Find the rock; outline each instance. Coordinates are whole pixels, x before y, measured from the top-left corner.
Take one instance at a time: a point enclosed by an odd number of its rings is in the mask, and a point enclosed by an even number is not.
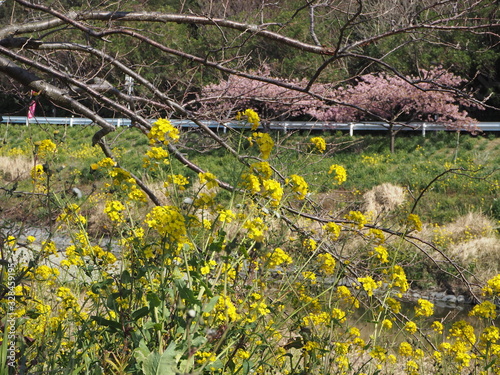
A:
[[[452,304],[456,304],[457,302],[457,297],[454,295],[446,295],[442,300],[443,302]]]

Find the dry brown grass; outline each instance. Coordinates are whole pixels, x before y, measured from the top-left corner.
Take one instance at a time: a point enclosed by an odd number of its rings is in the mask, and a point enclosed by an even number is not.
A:
[[[433,242],[440,248],[444,250],[447,255],[468,269],[472,268],[476,277],[483,281],[487,280],[500,272],[500,239],[495,229],[496,225],[495,221],[483,214],[478,212],[471,212],[456,219],[455,221],[439,227],[426,226],[421,236]],[[436,259],[441,259],[440,254],[434,254]]]
[[[494,235],[495,233],[494,229],[496,225],[494,221],[482,213],[472,212],[460,217],[455,221],[445,226],[446,230],[450,235],[454,242],[461,242],[480,237],[489,237]]]
[[[30,172],[33,166],[33,162],[28,157],[20,155],[21,156],[0,156],[0,173],[5,181],[11,182],[20,180],[28,178],[30,176]]]
[[[384,183],[373,188],[363,195],[364,202],[362,211],[372,213],[372,215],[377,216],[383,213],[389,212],[394,210],[404,203],[406,198],[406,193],[404,188],[390,183]]]
[[[469,265],[473,264],[476,270],[475,273],[478,278],[484,282],[489,279],[500,273],[500,239],[493,237],[482,237],[462,243],[456,245],[451,248],[451,252],[453,256],[461,261],[465,265]]]

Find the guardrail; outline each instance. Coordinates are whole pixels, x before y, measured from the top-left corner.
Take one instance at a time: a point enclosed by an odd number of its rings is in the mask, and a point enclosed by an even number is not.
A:
[[[273,130],[287,131],[296,130],[334,131],[338,130],[345,131],[349,131],[350,135],[353,135],[355,131],[385,131],[387,124],[380,122],[361,122],[343,123],[311,121],[307,122],[295,121],[272,121],[266,124],[266,127]],[[92,125],[93,121],[87,118],[67,117],[36,117],[29,119],[24,116],[3,116],[3,122],[11,124],[49,124],[71,126]],[[436,123],[416,122],[405,125],[395,125],[395,128],[405,131],[421,132],[424,137],[427,131],[445,131],[449,130],[444,125]],[[212,129],[226,132],[228,127],[233,128],[239,128],[248,127],[248,125],[240,121],[234,121],[223,123],[216,121],[201,121],[207,126]],[[500,132],[500,122],[482,122],[474,125],[480,132]],[[131,126],[132,123],[130,119],[120,118],[105,118],[111,124],[118,127],[123,126]],[[172,124],[181,128],[194,128],[198,126],[190,120],[181,120],[171,119]],[[467,131],[466,127],[459,130]]]

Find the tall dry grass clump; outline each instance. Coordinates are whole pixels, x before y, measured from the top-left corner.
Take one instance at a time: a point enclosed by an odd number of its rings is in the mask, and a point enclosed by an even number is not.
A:
[[[10,182],[25,179],[29,177],[32,166],[33,168],[33,163],[30,159],[23,155],[19,155],[15,156],[0,156],[0,173],[3,179]]]
[[[441,226],[435,226],[432,230],[432,241],[437,245],[446,249],[448,255],[467,266],[475,269],[475,274],[482,279],[487,279],[497,274],[500,269],[500,239],[495,231],[496,225],[495,221],[482,213],[478,212],[469,212],[469,213],[448,224]]]
[[[375,216],[379,216],[380,214],[389,212],[394,210],[405,202],[406,193],[404,188],[390,183],[384,183],[374,187],[363,195],[364,204],[363,205],[363,211],[372,213]]]

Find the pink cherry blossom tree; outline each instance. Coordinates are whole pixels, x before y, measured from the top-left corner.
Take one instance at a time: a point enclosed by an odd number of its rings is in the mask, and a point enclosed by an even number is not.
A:
[[[472,107],[480,109],[484,108],[469,97],[465,98],[457,89],[466,82],[462,78],[439,67],[429,70],[421,70],[419,76],[400,77],[386,73],[368,74],[359,77],[354,84],[336,89],[333,95],[338,102],[351,104],[342,108],[335,106],[327,108],[318,108],[307,112],[312,116],[320,121],[339,121],[343,122],[362,121],[378,121],[389,130],[391,151],[393,152],[395,136],[405,127],[415,127],[414,122],[431,122],[443,124],[449,129],[474,131],[476,122],[469,114],[466,109]]]
[[[415,122],[433,122],[443,124],[449,129],[466,130],[474,130],[475,121],[469,116],[466,107],[483,108],[468,97],[463,97],[463,91],[457,91],[465,82],[462,78],[439,67],[429,70],[421,70],[419,75],[402,77],[385,72],[365,74],[359,77],[351,84],[336,87],[332,84],[314,83],[307,92],[294,90],[268,82],[256,81],[242,76],[233,76],[216,84],[209,85],[203,88],[199,100],[201,104],[200,111],[209,114],[218,113],[224,118],[231,118],[235,112],[248,108],[256,109],[264,119],[271,120],[303,116],[320,121],[345,122],[364,121],[376,121],[389,130],[391,151],[394,151],[395,136],[405,127],[416,127]],[[296,80],[280,80],[296,87],[305,86],[307,82]],[[267,70],[257,74],[273,79]]]

